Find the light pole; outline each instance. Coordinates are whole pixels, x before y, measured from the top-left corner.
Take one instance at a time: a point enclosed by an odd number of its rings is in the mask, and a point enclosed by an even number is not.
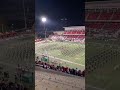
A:
[[[41,17],[41,20],[44,26],[45,34],[45,42],[46,40],[46,29],[45,24],[47,20],[47,18],[45,17]],[[47,57],[47,50],[45,50],[45,54]]]
[[[46,39],[46,29],[45,24],[47,20],[47,18],[46,17],[42,17],[41,20],[42,21],[44,25],[45,35],[45,41]]]

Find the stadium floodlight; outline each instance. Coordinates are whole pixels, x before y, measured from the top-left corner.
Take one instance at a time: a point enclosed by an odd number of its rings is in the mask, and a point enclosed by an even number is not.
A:
[[[46,17],[42,17],[41,20],[44,24],[47,20],[47,18]]]
[[[47,18],[45,17],[41,17],[41,21],[42,21],[44,25],[45,37],[45,41],[46,39],[46,29],[45,24],[47,20]]]

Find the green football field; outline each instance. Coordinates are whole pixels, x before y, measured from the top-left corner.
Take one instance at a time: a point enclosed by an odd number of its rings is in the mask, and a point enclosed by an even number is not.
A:
[[[90,41],[90,42],[86,44],[86,53],[87,51],[86,56],[87,56],[86,59],[86,68],[89,64],[90,65],[94,67],[96,65],[94,64],[95,62],[98,67],[96,69],[91,72],[87,74],[86,79],[86,86],[89,86],[85,89],[88,90],[120,90],[120,86],[119,84],[120,78],[119,80],[120,72],[120,49],[119,45],[115,44],[114,43],[110,41],[111,42],[107,41],[101,41],[97,40],[95,41]],[[106,63],[105,60],[108,60]],[[97,63],[98,61],[98,65]]]
[[[84,44],[69,42],[48,42],[44,43],[39,43],[37,44],[36,42],[35,47],[35,53],[40,56],[40,55],[44,55],[42,54],[49,56],[50,61],[54,61],[53,60],[56,62],[58,62],[58,63],[63,65],[66,66],[73,68],[75,68],[84,69],[85,67],[85,46]]]

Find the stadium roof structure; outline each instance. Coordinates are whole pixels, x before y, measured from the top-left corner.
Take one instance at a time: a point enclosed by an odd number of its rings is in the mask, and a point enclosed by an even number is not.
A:
[[[76,30],[85,31],[85,26],[70,26],[68,27],[64,27],[65,31],[70,30]]]
[[[85,8],[88,9],[103,9],[107,8],[105,9],[110,8],[120,8],[120,1],[116,0],[112,1],[100,1],[88,2],[84,3],[86,4]]]

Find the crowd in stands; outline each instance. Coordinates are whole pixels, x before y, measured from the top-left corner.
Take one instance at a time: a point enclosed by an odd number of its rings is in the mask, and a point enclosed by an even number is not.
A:
[[[45,69],[49,69],[62,72],[65,73],[78,76],[83,77],[85,77],[85,70],[83,71],[79,70],[78,71],[76,67],[76,69],[71,68],[73,69],[66,67],[58,65],[60,66],[57,66],[50,64],[40,61],[37,61],[35,62],[36,66],[39,66]]]

